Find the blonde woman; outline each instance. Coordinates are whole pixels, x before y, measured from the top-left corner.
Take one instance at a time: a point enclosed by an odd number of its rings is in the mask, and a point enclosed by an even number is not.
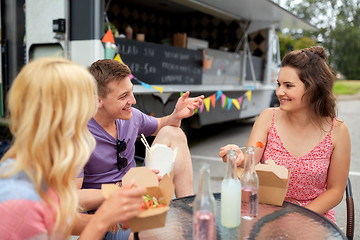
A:
[[[13,145],[0,161],[0,236],[6,239],[66,239],[75,230],[80,233],[82,239],[101,239],[109,228],[119,223],[126,224],[127,220],[137,215],[140,208],[145,188],[130,188],[117,191],[108,200],[104,202],[94,216],[86,216],[86,220],[79,221],[78,196],[76,191],[75,180],[79,170],[83,168],[95,146],[95,141],[87,128],[87,123],[97,110],[97,86],[92,76],[84,68],[64,59],[43,58],[30,63],[24,67],[14,81],[9,94],[8,107],[10,114],[10,129],[14,137]]]

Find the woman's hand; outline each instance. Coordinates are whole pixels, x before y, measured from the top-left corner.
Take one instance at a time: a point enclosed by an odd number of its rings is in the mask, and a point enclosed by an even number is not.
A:
[[[119,224],[124,228],[128,228],[128,221],[139,214],[141,206],[143,202],[142,196],[146,194],[146,189],[142,187],[135,187],[133,181],[130,185],[122,187],[115,191],[107,198],[96,212],[94,216],[87,225],[81,235],[80,239],[100,239],[99,236],[101,237],[113,226]]]
[[[113,192],[108,199],[107,198],[97,211],[95,215],[99,212],[105,216],[109,216],[106,218],[113,223],[110,226],[117,223],[122,223],[126,226],[127,221],[136,216],[140,211],[141,205],[143,201],[142,196],[146,194],[146,189],[141,187],[134,187],[133,183],[128,186],[125,186]]]
[[[227,152],[232,149],[236,151],[237,155],[237,159],[236,160],[237,166],[239,166],[243,167],[244,163],[244,159],[245,159],[244,155],[240,148],[236,145],[232,144],[228,144],[220,149],[219,155],[223,160],[223,162],[227,162]]]

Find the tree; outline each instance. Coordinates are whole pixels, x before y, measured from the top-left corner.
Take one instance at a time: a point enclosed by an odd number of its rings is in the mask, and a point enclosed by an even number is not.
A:
[[[333,48],[334,54],[333,58],[336,65],[337,69],[349,79],[360,79],[360,38],[360,31],[358,27],[360,22],[360,15],[359,0],[356,5],[349,2],[344,3],[336,20],[336,26],[330,34],[331,39],[333,39]]]
[[[358,27],[360,24],[360,0],[305,0],[298,2],[291,0],[286,0],[285,5],[286,8],[302,18],[308,21],[319,28],[319,31],[311,33],[304,32],[303,34],[309,36],[311,35],[316,37],[328,51],[329,57],[328,61],[331,66],[342,73],[349,79],[360,79],[360,71],[359,67],[360,63],[360,34]]]
[[[279,37],[280,49],[281,59],[289,52],[293,50],[297,50],[310,47],[316,45],[317,43],[316,39],[308,36],[296,36],[289,34],[278,33]]]

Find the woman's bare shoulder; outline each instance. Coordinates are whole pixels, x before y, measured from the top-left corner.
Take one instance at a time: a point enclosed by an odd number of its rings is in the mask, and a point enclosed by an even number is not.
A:
[[[334,140],[344,141],[345,140],[350,139],[350,136],[348,128],[346,124],[343,120],[337,118],[334,120],[333,131],[332,135]]]
[[[263,110],[259,116],[256,121],[257,123],[262,125],[265,126],[270,126],[271,124],[274,113],[275,110],[275,115],[277,111],[276,109],[278,108],[268,108],[264,110]]]
[[[268,108],[264,110],[263,110],[259,116],[259,117],[266,118],[272,118],[272,117],[274,113],[275,110],[275,115],[277,111],[278,113],[278,108]]]
[[[335,118],[334,120],[333,131],[348,131],[348,129],[346,123],[342,120],[338,118]]]

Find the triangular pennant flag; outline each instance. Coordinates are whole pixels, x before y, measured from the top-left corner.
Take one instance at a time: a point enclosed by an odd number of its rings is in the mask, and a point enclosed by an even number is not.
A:
[[[210,98],[208,97],[209,98],[205,98],[203,101],[207,112],[209,112],[210,108]]]
[[[180,97],[184,94],[181,90],[180,95]]]
[[[209,97],[211,102],[212,107],[215,108],[215,104],[216,100],[215,98],[216,98],[215,94],[214,94]]]
[[[232,103],[232,98],[228,98],[227,101],[227,110],[230,110]]]
[[[197,114],[198,113],[198,109],[197,108],[194,112],[194,114]]]
[[[238,110],[240,110],[240,106],[238,100],[236,99],[232,99],[232,102]]]
[[[222,94],[221,97],[221,104],[223,108],[224,108],[226,101],[227,98],[225,94]]]
[[[202,104],[199,109],[200,113],[202,113],[204,108],[204,102],[203,100]]]
[[[223,93],[221,90],[218,90],[216,94],[216,101],[220,98]]]
[[[153,86],[151,86],[157,90],[161,93],[163,93],[163,87]]]
[[[241,105],[243,100],[243,96],[242,96],[238,98],[239,104],[240,107]]]
[[[108,30],[104,36],[102,40],[102,42],[109,42],[114,44],[115,43],[113,34],[112,33],[110,29],[108,29]]]
[[[246,94],[247,94],[247,100],[250,101],[251,101],[252,95],[252,91],[250,90],[248,90]]]
[[[129,76],[129,77],[131,81],[134,77],[131,73]],[[133,79],[136,80],[138,79]],[[140,81],[139,80],[139,82],[140,82]]]
[[[125,64],[122,60],[119,53],[117,53],[114,59],[115,60],[123,64]]]
[[[152,86],[148,84],[141,81],[138,81],[142,84],[141,85],[148,89],[151,89],[152,87]]]

